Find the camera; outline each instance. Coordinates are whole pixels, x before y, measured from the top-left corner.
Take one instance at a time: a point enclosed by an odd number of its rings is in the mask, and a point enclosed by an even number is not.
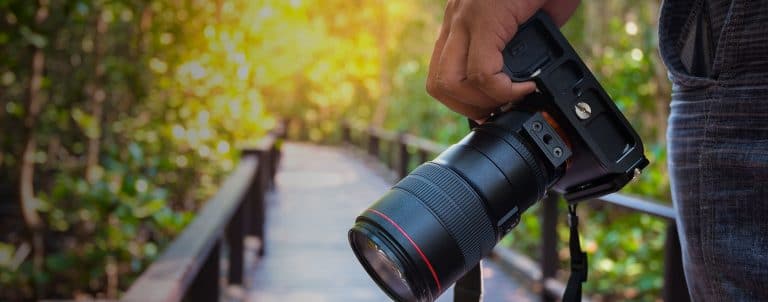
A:
[[[348,235],[351,247],[363,267],[380,288],[396,301],[433,301],[488,254],[501,238],[517,225],[521,214],[550,191],[560,192],[569,203],[614,192],[622,188],[648,164],[640,138],[546,13],[538,12],[518,29],[517,35],[503,49],[504,71],[513,81],[536,81],[538,90],[508,110],[499,110],[481,125],[475,125],[469,134],[431,161],[421,165],[396,184],[382,197],[357,217]]]

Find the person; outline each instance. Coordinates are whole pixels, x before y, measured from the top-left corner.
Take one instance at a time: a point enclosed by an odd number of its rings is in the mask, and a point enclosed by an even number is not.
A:
[[[672,89],[667,138],[672,195],[677,213],[684,268],[691,298],[695,301],[768,301],[768,231],[768,0],[664,0],[659,21],[659,43],[661,56],[669,71]],[[580,1],[570,0],[448,0],[443,23],[432,54],[426,86],[428,93],[454,111],[480,122],[498,107],[519,100],[536,89],[533,82],[513,83],[502,71],[502,50],[515,34],[518,26],[540,9],[546,11],[558,25],[565,23],[577,7]]]

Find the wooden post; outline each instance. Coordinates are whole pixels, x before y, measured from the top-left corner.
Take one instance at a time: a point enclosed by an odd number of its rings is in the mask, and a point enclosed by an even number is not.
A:
[[[260,242],[258,250],[258,255],[262,257],[265,253],[265,246],[266,244],[265,233],[266,199],[266,193],[268,189],[269,185],[270,166],[269,162],[270,158],[268,150],[259,150],[258,153],[259,163],[257,172],[257,176],[254,183],[255,189],[253,198],[255,201],[254,205],[253,234],[259,238]]]
[[[197,275],[188,290],[185,301],[218,301],[219,299],[220,256],[221,242],[219,238],[205,259]]]
[[[405,133],[401,132],[397,139],[397,143],[399,152],[398,161],[398,166],[397,170],[398,176],[402,179],[407,175],[408,171],[408,166],[410,158],[405,140]]]
[[[265,194],[269,191],[274,188],[274,175],[276,174],[276,170],[277,166],[276,165],[277,161],[276,156],[277,155],[275,147],[271,147],[265,150],[266,154],[266,160],[268,160],[267,165],[266,183],[267,185],[265,190]]]
[[[229,265],[228,270],[229,274],[228,279],[229,284],[243,284],[243,273],[244,263],[243,259],[244,249],[244,237],[246,226],[246,221],[245,217],[250,214],[244,210],[247,202],[247,195],[241,200],[237,211],[227,226],[227,241],[229,249],[228,261]]]
[[[350,128],[348,124],[349,123],[343,122],[341,126],[342,136],[342,143],[346,144],[350,144],[351,142]]]
[[[542,257],[541,266],[542,277],[541,284],[542,285],[541,300],[546,302],[555,301],[560,297],[554,297],[545,290],[545,283],[548,278],[555,278],[559,262],[557,249],[558,235],[557,237],[558,201],[558,196],[555,192],[550,192],[548,197],[542,201],[541,210],[541,250],[540,252]]]
[[[298,124],[299,122],[297,118],[292,118],[288,120],[287,126],[285,130],[286,134],[286,137],[291,139],[294,140],[299,140],[299,128],[300,128]]]
[[[419,149],[418,151],[420,164],[428,161],[429,159],[429,155],[430,155],[428,151],[424,149],[420,148]]]
[[[676,225],[673,220],[667,225],[665,244],[665,261],[664,276],[663,301],[691,301],[688,291],[688,289],[683,270],[681,248]]]
[[[379,138],[374,129],[369,127],[368,132],[368,138],[369,136],[368,144],[369,144],[368,148],[369,154],[373,157],[378,158],[379,156]]]
[[[395,145],[397,141],[387,137],[384,138],[385,144],[385,148],[383,157],[384,157],[384,161],[387,167],[391,170],[395,170],[396,160],[395,156],[397,155]]]
[[[303,119],[298,119],[298,134],[297,136],[298,140],[303,141],[308,141],[309,139],[309,135],[306,123]]]
[[[388,148],[388,152],[389,166],[391,170],[396,172],[399,168],[398,169],[400,155],[399,152],[399,147],[400,143],[399,136],[395,135],[389,139]]]
[[[270,172],[271,172],[269,176],[270,184],[271,184],[270,189],[274,189],[275,187],[275,177],[278,170],[279,165],[281,158],[281,156],[279,148],[277,144],[275,144],[271,147],[270,152],[271,153],[270,160],[271,158],[270,165]]]
[[[254,228],[255,230],[256,218],[255,212],[256,210],[256,202],[257,189],[254,183],[257,181],[252,180],[247,189],[243,198],[241,209],[244,214],[243,217],[243,239],[249,235],[255,235]],[[258,171],[256,171],[257,175],[254,177],[258,177]]]
[[[282,138],[280,139],[286,140],[288,137],[289,128],[290,122],[289,124],[289,119],[283,117],[280,121],[278,128],[279,131],[277,137]]]

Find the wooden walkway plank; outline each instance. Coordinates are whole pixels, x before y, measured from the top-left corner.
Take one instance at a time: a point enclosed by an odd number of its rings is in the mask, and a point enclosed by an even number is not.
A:
[[[388,301],[387,296],[377,288],[357,262],[347,242],[347,232],[356,216],[387,190],[392,185],[364,164],[360,158],[342,149],[295,143],[285,143],[284,156],[276,179],[276,190],[268,196],[266,231],[266,255],[255,264],[247,274],[247,301],[281,302],[296,301],[323,302],[328,301]],[[520,287],[517,282],[500,271],[496,265],[488,260],[485,273],[485,301],[537,301],[535,295]],[[443,295],[438,301],[445,302],[453,301],[450,292]]]

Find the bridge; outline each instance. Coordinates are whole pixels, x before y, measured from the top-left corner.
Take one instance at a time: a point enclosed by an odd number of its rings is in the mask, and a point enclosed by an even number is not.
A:
[[[244,150],[241,162],[223,183],[218,193],[208,201],[197,217],[133,284],[123,297],[123,301],[386,301],[387,297],[366,274],[348,247],[347,232],[355,217],[386,191],[399,178],[406,174],[414,162],[422,162],[446,147],[421,138],[390,132],[382,129],[345,126],[342,132],[343,144],[339,146],[324,146],[283,140],[281,133],[272,133],[253,147]],[[542,219],[541,264],[511,250],[497,247],[490,259],[484,260],[484,301],[556,301],[562,294],[565,286],[555,278],[559,263],[556,247],[557,206],[541,206]],[[598,201],[670,220],[667,237],[664,299],[668,301],[688,301],[680,263],[680,253],[674,226],[674,213],[671,208],[647,201],[621,195],[613,194]],[[438,301],[453,301],[452,290],[448,290]],[[544,204],[556,204],[554,199]]]

